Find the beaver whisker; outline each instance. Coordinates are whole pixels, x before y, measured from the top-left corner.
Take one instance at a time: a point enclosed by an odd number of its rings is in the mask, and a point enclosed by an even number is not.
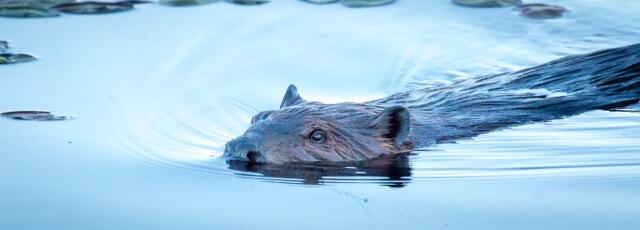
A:
[[[228,100],[232,101],[232,103],[231,105],[241,109],[251,115],[261,112],[258,109],[240,100],[228,97],[222,97]],[[254,111],[249,111],[246,109],[250,109]]]

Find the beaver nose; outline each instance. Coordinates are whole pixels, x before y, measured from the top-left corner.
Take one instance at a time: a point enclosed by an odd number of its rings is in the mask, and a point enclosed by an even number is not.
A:
[[[247,161],[256,163],[264,161],[264,157],[255,145],[250,142],[248,138],[242,137],[230,141],[226,144],[225,149],[225,154],[234,158]]]
[[[263,161],[262,160],[262,156],[260,152],[259,151],[251,150],[247,152],[246,157],[247,158],[249,162],[254,162],[254,163]]]

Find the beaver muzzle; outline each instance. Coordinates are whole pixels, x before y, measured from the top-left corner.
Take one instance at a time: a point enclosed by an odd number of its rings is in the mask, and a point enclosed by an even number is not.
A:
[[[255,145],[247,138],[243,136],[230,141],[226,144],[224,154],[229,157],[234,159],[252,162],[257,163],[266,162],[265,158]]]

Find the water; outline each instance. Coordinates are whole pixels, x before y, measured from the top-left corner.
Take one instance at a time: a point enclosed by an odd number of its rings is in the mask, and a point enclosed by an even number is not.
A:
[[[69,121],[35,122],[0,119],[0,224],[8,229],[213,229],[301,229],[407,228],[418,229],[636,229],[640,222],[640,113],[595,111],[566,119],[499,131],[468,140],[426,148],[410,155],[395,178],[356,168],[345,169],[349,172],[313,180],[292,174],[266,175],[245,170],[233,170],[221,157],[225,142],[244,132],[254,111],[277,108],[288,84],[295,82],[304,98],[326,102],[365,101],[412,88],[445,83],[468,77],[522,69],[564,56],[640,42],[639,2],[622,0],[547,1],[573,10],[563,19],[543,21],[521,18],[509,8],[477,9],[458,7],[446,1],[402,1],[382,8],[351,9],[336,5],[317,6],[295,1],[275,1],[261,6],[246,7],[223,3],[181,9],[146,4],[131,12],[96,16],[67,15],[57,18],[27,20],[0,18],[0,38],[10,40],[12,52],[34,53],[40,61],[0,67],[0,111],[27,110],[47,110],[74,117]]]

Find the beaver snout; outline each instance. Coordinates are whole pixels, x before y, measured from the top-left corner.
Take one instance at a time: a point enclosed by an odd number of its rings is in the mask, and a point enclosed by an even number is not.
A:
[[[262,154],[258,149],[256,145],[252,144],[248,138],[244,137],[240,137],[228,142],[225,147],[225,155],[235,159],[257,163],[265,162],[265,158]]]

